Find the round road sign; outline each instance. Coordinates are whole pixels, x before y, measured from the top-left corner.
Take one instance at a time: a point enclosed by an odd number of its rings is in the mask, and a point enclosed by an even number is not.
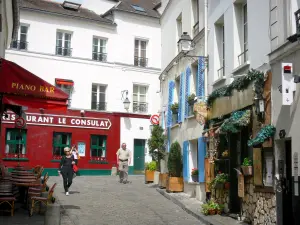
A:
[[[16,128],[23,128],[26,124],[25,119],[21,117],[20,117],[16,119],[15,122]]]
[[[151,124],[156,125],[160,124],[159,123],[159,115],[155,114],[156,115],[152,115],[150,119]]]

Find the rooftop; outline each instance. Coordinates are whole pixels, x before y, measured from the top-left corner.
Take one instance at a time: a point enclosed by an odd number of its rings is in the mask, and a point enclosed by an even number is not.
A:
[[[92,11],[88,9],[80,7],[79,8],[78,10],[72,10],[65,7],[60,3],[55,2],[47,0],[21,0],[20,5],[20,9],[24,9],[33,11],[46,12],[53,14],[65,16],[82,19],[98,22],[108,24],[114,24],[114,22],[106,18],[104,18]]]

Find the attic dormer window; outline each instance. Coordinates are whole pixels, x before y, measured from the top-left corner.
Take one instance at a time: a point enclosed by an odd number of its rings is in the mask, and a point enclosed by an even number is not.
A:
[[[145,9],[137,5],[131,5],[135,10],[141,12],[145,12]]]
[[[62,5],[64,8],[69,10],[78,11],[81,5],[81,4],[76,3],[68,1],[64,1],[62,4]]]

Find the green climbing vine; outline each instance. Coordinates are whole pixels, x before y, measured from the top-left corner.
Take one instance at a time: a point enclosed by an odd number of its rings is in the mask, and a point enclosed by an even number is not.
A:
[[[258,132],[256,137],[252,139],[248,140],[248,146],[253,146],[261,144],[266,140],[269,138],[273,137],[275,135],[276,129],[273,125],[267,125],[263,127],[262,127],[260,131]]]
[[[251,111],[249,110],[246,110],[242,111],[237,111],[232,113],[230,117],[231,118],[226,119],[222,125],[221,124],[220,129],[221,133],[227,133],[225,132],[235,133],[239,132],[241,127],[248,126],[250,122],[251,118]]]
[[[260,97],[262,95],[264,86],[264,73],[260,71],[252,69],[251,69],[246,76],[241,77],[236,79],[230,84],[226,86],[224,86],[212,92],[208,97],[207,102],[207,106],[208,108],[212,107],[213,102],[218,98],[227,96],[231,96],[233,90],[242,91],[246,89],[253,81],[254,83],[254,90],[256,95]]]

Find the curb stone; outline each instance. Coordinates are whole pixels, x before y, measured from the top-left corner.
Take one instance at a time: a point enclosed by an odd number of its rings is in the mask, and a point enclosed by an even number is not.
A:
[[[206,216],[199,212],[194,212],[196,211],[191,209],[179,200],[174,197],[166,192],[164,189],[161,189],[157,188],[156,190],[162,195],[169,200],[173,201],[172,202],[180,207],[189,214],[193,216],[197,219],[202,222],[206,225],[225,225],[225,224],[215,220],[213,218]],[[236,221],[235,225],[236,224],[246,225],[246,223]]]

